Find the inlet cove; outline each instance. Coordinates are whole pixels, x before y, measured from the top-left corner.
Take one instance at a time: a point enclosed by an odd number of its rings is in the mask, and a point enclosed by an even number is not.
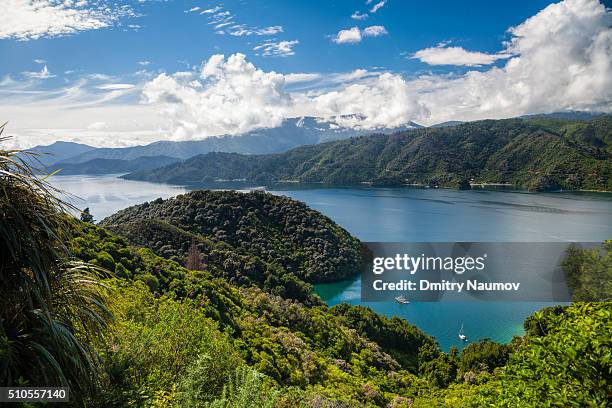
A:
[[[467,280],[464,282],[452,282],[444,280],[437,282],[422,279],[417,282],[409,280],[402,280],[394,282],[385,282],[381,280],[375,280],[373,283],[374,290],[379,291],[445,291],[453,291],[459,293],[463,291],[518,291],[520,287],[520,282],[483,282],[476,280]]]

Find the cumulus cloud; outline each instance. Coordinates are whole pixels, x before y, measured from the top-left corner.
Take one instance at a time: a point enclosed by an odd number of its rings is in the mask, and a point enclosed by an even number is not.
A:
[[[352,44],[361,42],[362,38],[361,31],[358,27],[353,27],[349,29],[340,30],[333,39],[334,42],[338,44]]]
[[[94,1],[89,3],[81,1],[77,2],[54,0],[3,0],[3,10],[0,14],[0,39],[34,40],[39,38],[64,36],[82,31],[99,29],[113,26],[120,18],[134,16],[132,9],[127,6],[121,6],[101,0]]]
[[[305,82],[309,82],[314,81],[320,79],[323,75],[316,73],[292,73],[290,74],[285,74],[284,76],[286,85],[287,84],[300,83]]]
[[[353,27],[349,29],[342,30],[337,33],[332,40],[338,44],[355,44],[361,42],[363,37],[375,37],[387,34],[387,32],[384,26],[380,26],[372,26],[366,27],[363,31],[358,27]]]
[[[176,138],[199,137],[229,133],[241,133],[255,128],[266,127],[274,127],[280,125],[292,103],[291,96],[284,91],[285,82],[283,75],[273,72],[264,72],[248,62],[243,54],[235,54],[226,59],[223,55],[214,55],[201,67],[200,78],[203,83],[202,88],[196,87],[165,74],[160,75],[145,85],[143,91],[146,102],[162,106],[164,115],[172,120],[172,133]]]
[[[313,110],[318,116],[333,117],[335,122],[342,126],[361,129],[374,129],[384,127],[398,127],[415,118],[422,118],[427,117],[429,113],[426,107],[419,102],[415,94],[411,93],[408,82],[399,75],[390,73],[382,73],[374,78],[361,82],[352,84],[337,90],[325,92],[308,100]]]
[[[373,129],[386,126],[399,126],[415,117],[426,115],[426,109],[410,94],[407,81],[397,74],[383,73],[373,75],[364,70],[357,70],[342,77],[343,84],[334,89],[320,92],[291,93],[285,88],[289,83],[317,80],[317,76],[300,74],[288,75],[262,71],[247,61],[243,54],[235,54],[227,58],[222,55],[214,55],[201,67],[199,86],[193,86],[190,82],[162,74],[145,85],[143,91],[146,101],[161,108],[164,116],[172,120],[170,132],[177,138],[203,137],[209,135],[242,133],[257,128],[279,126],[286,117],[307,115],[333,117],[338,125],[367,129]]]
[[[293,40],[289,41],[281,41],[279,42],[267,41],[262,44],[256,46],[252,49],[259,55],[266,56],[280,56],[282,57],[295,55],[294,49],[292,48],[300,42],[297,40]]]
[[[456,119],[471,120],[489,117],[494,118],[507,117],[536,112],[547,112],[559,110],[612,110],[612,15],[598,0],[566,0],[547,7],[518,26],[510,28],[511,39],[506,45],[504,53],[513,55],[502,68],[494,67],[482,72],[472,71],[455,78],[440,76],[425,76],[414,82],[415,91],[422,93],[420,100],[431,108],[432,114],[438,121]]]
[[[461,47],[453,47],[440,44],[438,46],[424,49],[417,51],[411,58],[419,60],[430,65],[447,65],[470,66],[479,67],[477,66],[489,65],[500,59],[507,59],[512,55],[506,54],[489,54],[481,52],[468,51]]]
[[[221,56],[212,57],[205,66],[214,67],[214,73],[202,90],[176,88],[182,91],[171,94],[178,121],[185,129],[213,130],[229,133],[278,122],[283,115],[337,117],[340,125],[369,129],[384,126],[398,126],[410,120],[420,121],[426,124],[452,119],[463,120],[509,117],[529,113],[562,110],[597,110],[612,111],[612,16],[597,0],[567,0],[548,7],[518,26],[508,29],[511,35],[502,52],[511,56],[502,67],[492,67],[483,71],[470,71],[464,74],[424,75],[409,80],[391,72],[375,73],[359,70],[346,74],[329,88],[295,93],[287,93],[285,76],[272,72],[263,72],[245,61],[244,56],[232,56],[227,61]],[[366,32],[355,28],[339,36],[340,43],[355,42]],[[250,121],[244,121],[234,115],[233,104],[224,107],[212,101],[233,101]],[[275,80],[264,81],[268,86],[259,85],[264,91],[254,98],[247,91],[269,75]],[[193,93],[197,103],[194,111],[181,95]],[[229,126],[214,127],[212,123],[223,123],[226,108]],[[240,77],[242,87],[233,86]],[[204,119],[209,109],[215,112]],[[268,112],[266,117],[258,115],[261,111]],[[325,78],[316,80],[325,83]],[[216,115],[217,121],[210,121]]]

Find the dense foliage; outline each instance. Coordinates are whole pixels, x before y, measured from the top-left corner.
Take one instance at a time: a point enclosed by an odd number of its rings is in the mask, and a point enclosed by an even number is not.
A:
[[[372,183],[378,185],[423,184],[466,188],[469,179],[481,183],[506,183],[534,190],[577,189],[612,190],[612,116],[608,115],[584,121],[537,118],[533,119],[490,120],[467,123],[451,127],[416,129],[389,135],[373,135],[294,149],[284,153],[252,156],[233,153],[211,153],[151,171],[131,173],[126,178],[162,182],[197,182],[212,179],[242,179],[262,181],[296,180],[303,182],[320,182],[334,184]]]
[[[424,344],[437,350],[432,342],[428,340],[426,335],[415,327],[402,319],[396,317],[390,318],[380,315],[374,312],[369,308],[361,306],[351,306],[347,304],[341,304],[332,308],[331,312],[337,316],[341,316],[341,321],[350,328],[354,329],[360,334],[369,338],[379,344],[383,350],[392,356],[405,367],[407,367],[414,371],[418,370],[418,351]]]
[[[180,401],[187,386],[191,395],[201,395],[206,389],[211,400],[220,396],[222,388],[209,386],[192,389],[203,381],[197,373],[203,370],[227,374],[226,366],[211,368],[211,364],[222,364],[221,356],[227,355],[233,368],[240,360],[266,376],[274,387],[295,387],[294,391],[286,390],[281,399],[296,399],[340,400],[381,405],[392,400],[399,390],[409,387],[416,377],[412,374],[419,349],[425,346],[438,350],[436,343],[417,328],[397,319],[389,319],[377,316],[369,309],[359,308],[354,312],[345,306],[332,312],[325,306],[308,307],[296,301],[275,296],[253,287],[239,289],[205,271],[188,270],[173,261],[159,257],[149,249],[129,246],[125,240],[91,224],[82,224],[78,237],[71,241],[71,249],[77,256],[94,264],[103,265],[123,278],[114,282],[113,308],[120,321],[114,327],[109,347],[103,354],[103,366],[107,371],[105,385],[108,395],[101,395],[100,405],[118,405],[128,403],[153,404],[166,399]],[[370,321],[383,323],[376,330],[353,328],[347,316],[366,316]],[[202,349],[182,347],[186,341],[194,348],[200,336],[211,339],[211,330],[217,332],[212,340],[206,340]],[[223,337],[229,348],[219,353]],[[159,297],[154,297],[151,291],[151,280]],[[389,353],[395,352],[404,359],[396,360]],[[379,345],[372,339],[379,336],[383,345]],[[208,360],[207,356],[219,356],[218,361]],[[156,338],[160,338],[160,342],[150,343]],[[170,371],[162,367],[176,367]]]
[[[508,364],[501,370],[498,382],[489,399],[506,406],[514,405],[519,401],[522,406],[539,407],[544,403],[549,406],[559,406],[602,407],[607,406],[612,390],[610,379],[612,374],[612,304],[608,303],[576,304],[565,309],[562,314],[536,312],[532,319],[542,323],[547,329],[543,335],[529,334],[519,341],[515,351],[510,355]]]
[[[612,240],[604,241],[604,243],[601,248],[589,249],[581,249],[574,246],[570,247],[563,263],[564,270],[568,284],[572,290],[572,301],[612,301]]]
[[[429,390],[415,399],[414,407],[481,407],[485,406],[504,407],[607,407],[612,390],[612,384],[609,379],[612,373],[612,302],[602,303],[580,303],[567,307],[556,307],[537,312],[526,321],[527,334],[521,338],[515,338],[511,344],[508,355],[504,357],[505,352],[502,348],[486,346],[463,351],[467,353],[485,356],[487,360],[493,359],[499,361],[500,357],[507,358],[507,363],[491,372],[485,371],[471,371],[444,389]]]
[[[72,259],[64,245],[75,222],[69,218],[66,205],[56,198],[55,191],[43,180],[35,178],[27,164],[18,158],[15,151],[0,151],[0,386],[70,386],[73,400],[80,400],[94,391],[97,379],[96,358],[93,347],[112,317],[104,302],[105,290],[99,279],[99,270]]]
[[[165,258],[174,260],[193,269],[204,269],[233,283],[242,286],[256,284],[268,292],[313,304],[311,283],[339,280],[358,273],[362,260],[362,249],[359,242],[331,220],[301,203],[282,196],[277,196],[260,192],[242,193],[230,191],[197,191],[167,200],[159,200],[125,209],[102,221],[101,225],[126,237],[132,244],[148,247]]]

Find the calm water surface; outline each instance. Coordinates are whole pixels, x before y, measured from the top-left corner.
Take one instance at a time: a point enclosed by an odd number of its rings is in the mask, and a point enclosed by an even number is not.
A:
[[[330,188],[284,184],[264,187],[273,193],[286,195],[306,203],[311,207],[325,214],[363,241],[412,242],[436,241],[443,242],[466,241],[497,242],[520,241],[534,242],[565,241],[599,241],[612,238],[612,194],[580,193],[538,193],[491,191],[460,191],[435,189],[379,188]],[[445,351],[454,345],[460,348],[465,344],[458,340],[457,334],[463,322],[466,335],[471,339],[488,338],[502,342],[510,341],[513,336],[523,334],[522,324],[526,316],[550,304],[526,302],[448,302],[401,305],[394,302],[360,303],[360,280],[316,286],[317,292],[331,305],[343,302],[368,305],[383,315],[402,317],[435,337]],[[95,218],[100,220],[120,209],[160,197],[167,198],[197,188],[230,189],[247,189],[255,186],[242,183],[216,183],[185,187],[123,180],[112,176],[61,176],[52,180],[57,187],[79,197],[71,197],[71,201],[80,208],[89,207]]]

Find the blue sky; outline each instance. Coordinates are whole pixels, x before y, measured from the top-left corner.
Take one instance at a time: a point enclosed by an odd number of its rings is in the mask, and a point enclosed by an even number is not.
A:
[[[322,1],[203,1],[5,0],[0,11],[0,96],[0,111],[7,113],[19,147],[61,139],[84,141],[94,144],[127,145],[162,139],[190,139],[222,134],[235,134],[259,127],[277,126],[286,116],[312,115],[332,118],[353,114],[360,119],[345,120],[338,125],[368,129],[400,125],[410,120],[430,124],[445,120],[469,120],[504,117],[539,111],[575,109],[611,110],[610,76],[611,14],[605,3],[593,0],[491,2],[371,0]]]
[[[366,13],[376,1],[367,6],[365,1],[346,0],[342,1],[317,0],[305,1],[229,1],[220,2],[204,1],[189,1],[129,3],[140,17],[122,19],[117,27],[81,32],[75,35],[31,41],[0,40],[0,52],[4,57],[0,75],[14,74],[38,68],[33,59],[45,59],[52,71],[102,72],[113,75],[129,73],[139,69],[138,61],[151,61],[149,69],[176,70],[185,69],[185,63],[198,64],[209,55],[220,53],[231,54],[241,52],[262,69],[283,72],[341,72],[360,68],[381,67],[410,74],[424,70],[447,71],[453,67],[433,67],[405,56],[444,41],[450,41],[467,49],[495,53],[502,48],[501,42],[508,38],[507,29],[522,22],[552,2],[531,0],[510,2],[472,1],[412,1],[390,0],[374,14],[370,13],[367,19],[361,21],[350,18],[354,12]],[[268,36],[244,36],[218,35],[206,15],[184,12],[198,6],[201,11],[219,6],[233,14],[235,23],[255,27],[282,26],[284,32]],[[366,27],[381,24],[390,33],[382,38],[372,38],[351,46],[334,44],[329,38],[340,30],[355,27]],[[267,39],[282,41],[300,41],[294,48],[295,55],[288,57],[259,57],[253,48]],[[137,30],[128,25],[139,25]]]

